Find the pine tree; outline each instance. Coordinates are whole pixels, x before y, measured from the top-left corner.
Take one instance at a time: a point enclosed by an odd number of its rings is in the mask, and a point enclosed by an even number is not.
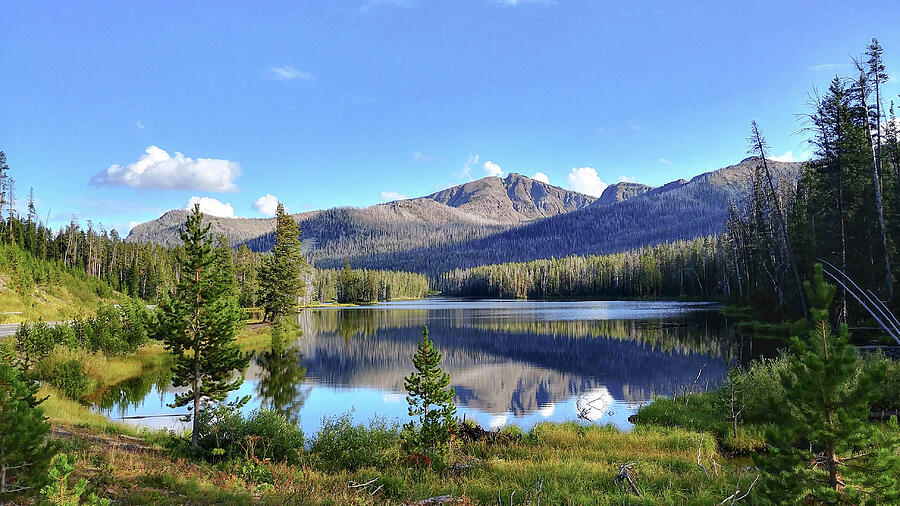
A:
[[[407,392],[408,412],[410,417],[418,417],[418,427],[413,420],[404,426],[405,432],[412,440],[407,442],[412,446],[434,455],[444,454],[449,447],[452,432],[456,424],[456,408],[454,402],[455,391],[450,386],[450,375],[439,366],[443,355],[433,346],[426,326],[413,358],[415,371],[405,378],[405,388]]]
[[[0,359],[0,504],[15,495],[40,487],[51,460],[57,449],[56,445],[48,441],[50,426],[43,415],[43,409],[39,407],[40,401],[36,400],[37,384],[23,378],[22,373],[5,360]]]
[[[867,423],[873,388],[884,376],[884,368],[863,370],[858,353],[849,341],[849,332],[846,325],[841,325],[839,334],[833,335],[828,313],[835,293],[835,287],[825,282],[821,264],[816,264],[813,283],[803,283],[811,304],[812,325],[806,339],[792,338],[792,352],[789,358],[789,371],[781,380],[786,390],[783,405],[775,407],[777,419],[784,421],[768,432],[769,454],[756,456],[757,464],[764,476],[765,497],[775,502],[850,503],[886,504],[900,501],[900,459],[897,455],[896,419],[883,431]]]
[[[172,382],[175,387],[188,387],[188,391],[177,395],[171,407],[190,406],[193,421],[192,446],[197,447],[197,416],[202,403],[222,400],[242,383],[242,378],[231,379],[234,371],[246,369],[250,357],[239,350],[235,341],[235,334],[242,315],[236,299],[232,274],[228,273],[231,266],[221,249],[213,250],[212,239],[208,234],[210,225],[202,226],[203,216],[197,204],[189,216],[181,233],[184,249],[178,256],[178,264],[181,274],[174,296],[161,302],[159,336],[175,359]]]
[[[253,252],[248,248],[246,244],[241,244],[238,250],[234,256],[235,273],[239,287],[240,296],[239,301],[242,307],[251,307],[256,304],[259,290],[258,270],[255,264],[255,257]]]
[[[277,208],[276,221],[275,244],[272,255],[264,261],[259,273],[260,291],[260,303],[264,308],[264,320],[275,321],[284,315],[295,313],[298,305],[298,299],[303,293],[304,286],[300,278],[305,265],[301,250],[300,233],[296,222],[291,215],[285,213],[283,205],[279,203]]]

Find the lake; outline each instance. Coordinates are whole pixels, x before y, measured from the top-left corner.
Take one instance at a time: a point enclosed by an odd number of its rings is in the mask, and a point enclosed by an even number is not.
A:
[[[296,317],[302,333],[284,353],[258,352],[250,364],[243,386],[229,398],[251,395],[246,411],[265,406],[279,409],[298,422],[309,437],[317,431],[323,417],[352,412],[353,420],[364,423],[376,416],[405,423],[408,419],[403,382],[413,368],[411,359],[425,324],[437,348],[443,353],[443,367],[451,374],[459,416],[473,419],[486,428],[499,428],[511,423],[526,429],[542,421],[613,424],[627,431],[631,426],[627,419],[641,404],[685,386],[711,387],[720,383],[731,365],[743,359],[747,350],[728,335],[728,325],[716,304],[660,301],[536,301],[435,299],[405,302],[388,302],[369,306],[305,309]],[[108,391],[94,406],[110,418],[148,427],[181,428],[178,419],[169,415],[186,411],[167,408],[176,393],[165,376],[138,378]]]

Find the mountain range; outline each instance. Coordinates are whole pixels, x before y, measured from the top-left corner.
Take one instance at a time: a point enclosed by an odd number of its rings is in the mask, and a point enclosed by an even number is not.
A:
[[[363,208],[337,208],[295,214],[307,256],[319,268],[339,267],[347,259],[355,267],[407,270],[436,275],[455,268],[510,261],[522,261],[578,254],[604,254],[679,239],[687,239],[722,232],[730,203],[745,201],[759,158],[750,157],[737,164],[698,175],[689,181],[681,179],[656,187],[625,181],[607,187],[598,199],[513,173],[503,178],[489,177],[459,185],[422,197],[379,204]],[[233,246],[244,244],[257,251],[267,251],[273,246],[275,219],[205,217],[214,235],[226,237]],[[178,232],[188,211],[172,210],[157,219],[133,227],[127,241],[179,244]],[[769,166],[776,181],[797,180],[802,163],[769,161]]]

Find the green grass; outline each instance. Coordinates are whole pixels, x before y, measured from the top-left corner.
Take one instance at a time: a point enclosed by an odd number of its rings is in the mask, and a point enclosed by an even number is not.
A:
[[[708,433],[714,437],[722,449],[729,454],[742,455],[766,449],[765,434],[767,425],[763,423],[747,423],[742,420],[735,433],[731,420],[726,417],[725,409],[718,405],[717,392],[691,394],[686,397],[678,397],[675,401],[671,398],[658,398],[653,402],[642,407],[632,420],[637,424],[676,427]]]
[[[397,456],[374,465],[354,470],[322,468],[308,452],[304,452],[304,463],[294,466],[264,460],[251,466],[264,472],[248,474],[245,460],[210,463],[203,460],[178,457],[164,448],[136,454],[99,442],[93,437],[66,441],[67,450],[76,455],[76,474],[90,480],[93,488],[120,504],[142,504],[151,501],[157,504],[346,504],[399,503],[447,494],[461,499],[461,504],[497,504],[498,493],[507,505],[512,495],[516,504],[565,504],[715,504],[731,494],[739,482],[745,487],[756,475],[745,472],[745,461],[720,455],[712,435],[677,428],[639,427],[629,433],[606,427],[543,423],[536,426],[518,444],[459,444],[451,460],[470,466],[463,472],[416,468],[397,449],[388,453]],[[622,464],[631,464],[631,476],[643,494],[641,499],[617,486],[615,479]],[[699,449],[701,463],[710,471],[709,480],[697,464]],[[366,487],[349,487],[354,483],[370,482]]]

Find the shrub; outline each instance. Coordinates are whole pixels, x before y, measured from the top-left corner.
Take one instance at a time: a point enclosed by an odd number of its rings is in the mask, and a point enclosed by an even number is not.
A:
[[[201,410],[198,420],[198,444],[211,456],[231,458],[240,457],[298,464],[304,447],[305,439],[301,429],[290,421],[282,414],[266,409],[255,410],[245,419],[240,410],[245,402],[210,405]]]
[[[244,405],[246,401],[241,402],[208,404],[197,414],[198,445],[210,454],[233,457],[240,454],[239,445],[243,437],[244,421],[240,408]]]
[[[302,430],[296,425],[290,422],[284,414],[271,410],[261,409],[254,411],[244,424],[245,446],[251,448],[255,457],[263,459],[270,459],[274,461],[283,461],[293,465],[299,463],[299,457],[304,449],[305,439]]]
[[[353,425],[350,412],[337,417],[325,417],[322,422],[322,426],[311,446],[311,454],[320,463],[323,468],[331,471],[342,470],[354,470],[367,467],[385,466],[398,462],[399,454],[395,451],[399,448],[400,436],[399,427],[395,424],[390,425],[383,420],[376,418],[370,421],[368,427],[361,424]]]
[[[85,371],[83,363],[75,358],[53,364],[44,372],[41,375],[44,380],[57,387],[70,399],[78,400],[89,391],[92,381]]]
[[[19,326],[14,336],[16,343],[15,348],[21,370],[26,373],[30,372],[35,366],[39,362],[48,356],[52,352],[55,345],[49,325],[40,320],[32,324],[24,323]]]
[[[48,473],[48,484],[41,489],[41,493],[49,504],[56,506],[66,506],[82,504],[90,506],[108,506],[111,502],[107,499],[100,499],[93,492],[83,503],[81,498],[87,487],[88,483],[86,479],[82,478],[70,485],[69,478],[74,468],[74,463],[69,462],[69,456],[65,454],[59,454],[53,460]]]

